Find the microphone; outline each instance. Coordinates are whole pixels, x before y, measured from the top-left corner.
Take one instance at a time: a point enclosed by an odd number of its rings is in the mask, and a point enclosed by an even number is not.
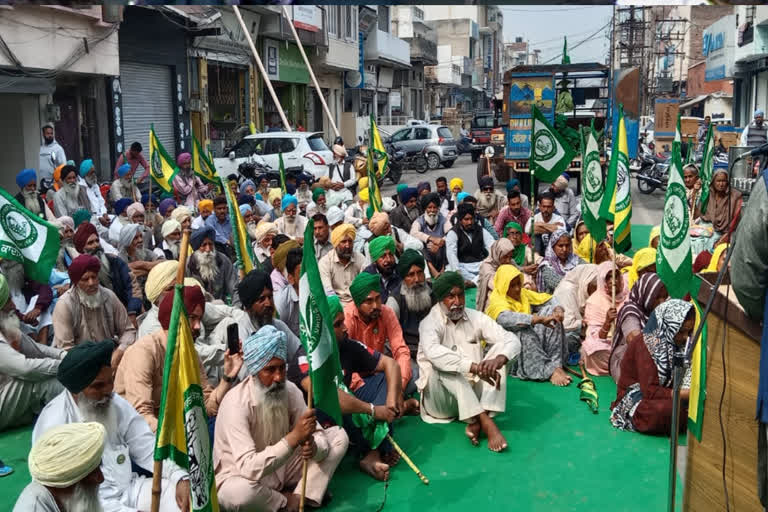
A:
[[[768,154],[768,143],[767,143],[755,148],[748,152],[748,155],[754,157],[756,156]],[[742,156],[746,156],[746,153],[741,155]]]

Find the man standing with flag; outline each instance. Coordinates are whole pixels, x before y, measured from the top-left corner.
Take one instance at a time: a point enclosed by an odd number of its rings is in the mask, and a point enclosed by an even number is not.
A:
[[[205,185],[199,176],[193,171],[191,166],[192,156],[188,153],[183,153],[178,156],[177,161],[179,171],[172,181],[174,191],[179,197],[181,203],[193,209],[195,209],[199,200],[207,194],[210,189],[211,185]]]

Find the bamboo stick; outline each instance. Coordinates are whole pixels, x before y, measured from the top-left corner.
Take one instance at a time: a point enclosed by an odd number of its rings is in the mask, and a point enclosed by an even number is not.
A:
[[[426,477],[420,470],[411,460],[398,444],[394,440],[389,433],[386,436],[386,438],[392,445],[397,452],[401,457],[416,474],[425,485],[429,485],[429,481]]]
[[[303,512],[305,507],[305,501],[306,487],[308,468],[308,462],[305,458],[302,465],[302,482],[300,498],[299,509],[300,512]],[[310,378],[309,384],[307,392],[308,396],[307,400],[309,409],[312,409],[313,405],[313,392],[312,379]]]

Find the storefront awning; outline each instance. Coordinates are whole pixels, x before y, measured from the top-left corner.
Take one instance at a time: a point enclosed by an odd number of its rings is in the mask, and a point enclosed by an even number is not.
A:
[[[693,99],[681,104],[679,107],[681,110],[692,106],[702,102],[706,100],[709,96],[708,94],[704,95],[700,95]]]

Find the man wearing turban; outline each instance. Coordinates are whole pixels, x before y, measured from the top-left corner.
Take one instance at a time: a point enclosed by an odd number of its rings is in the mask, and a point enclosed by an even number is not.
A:
[[[282,198],[281,209],[282,207],[282,215],[274,222],[279,232],[284,234],[297,241],[301,244],[304,240],[304,232],[308,222],[306,217],[298,214],[298,202],[295,196],[291,195],[287,195]]]
[[[219,502],[223,508],[233,510],[254,510],[274,512],[281,510],[297,510],[302,486],[302,463],[307,460],[306,499],[309,506],[315,508],[323,504],[328,484],[346,451],[349,440],[344,430],[337,425],[323,430],[317,423],[314,409],[307,409],[302,393],[295,384],[286,379],[286,365],[288,358],[285,335],[268,324],[243,341],[243,356],[248,375],[243,382],[228,393],[220,406],[213,447],[213,458]]]
[[[310,218],[317,213],[321,213],[326,214],[328,208],[326,195],[326,191],[321,185],[316,185],[312,192],[312,201],[307,205],[306,212],[306,216]]]
[[[56,217],[65,216],[72,216],[78,209],[87,209],[90,213],[90,203],[85,188],[78,183],[78,176],[77,169],[71,165],[65,165],[61,171],[61,180],[62,186],[54,195],[54,213]]]
[[[229,209],[226,197],[221,195],[213,199],[214,209],[214,215],[209,215],[204,224],[213,229],[215,233],[215,238],[214,243],[218,251],[227,256],[231,261],[234,257],[233,238],[233,229],[230,220]]]
[[[465,308],[464,277],[456,272],[448,271],[434,280],[432,289],[436,302],[420,325],[417,360],[420,371],[417,383],[421,398],[421,418],[428,423],[447,423],[455,419],[467,423],[465,433],[473,445],[478,444],[481,431],[488,437],[488,449],[498,453],[507,447],[507,442],[491,416],[505,411],[507,378],[506,363],[517,357],[521,350],[520,339],[513,333],[507,331],[482,312]],[[490,347],[484,356],[483,339]]]
[[[507,201],[505,197],[495,191],[493,178],[490,176],[484,176],[479,179],[478,185],[480,185],[473,195],[477,199],[476,214],[486,219],[493,224],[500,211],[505,205]]]
[[[380,276],[381,282],[381,299],[382,303],[386,304],[389,297],[399,290],[402,280],[397,270],[395,257],[396,249],[394,239],[390,236],[380,236],[372,239],[369,244],[369,250],[372,263],[363,269],[363,271]]]
[[[151,333],[140,338],[128,348],[115,375],[115,392],[128,401],[147,422],[154,433],[157,429],[162,393],[163,376],[174,294],[166,293],[159,306],[159,316],[160,328]],[[202,361],[198,355],[199,376],[206,410],[208,418],[214,418],[224,396],[234,383],[243,363],[241,353],[231,354],[227,351],[223,361],[223,377],[216,388],[210,384]],[[194,340],[199,337],[205,308],[205,299],[199,286],[185,286],[183,290],[184,304]]]
[[[464,183],[462,179],[456,177],[450,180],[449,185],[449,190],[451,194],[451,201],[455,207],[457,205],[461,202],[458,199],[458,194],[462,192],[464,187]]]
[[[185,152],[178,155],[177,160],[179,171],[173,180],[173,186],[175,195],[181,198],[181,202],[191,209],[195,208],[199,200],[205,196],[209,191],[211,187],[203,183],[200,177],[193,172],[191,164],[193,158],[190,154]]]
[[[373,238],[381,236],[390,236],[394,239],[396,248],[396,256],[399,256],[405,249],[410,248],[415,250],[422,251],[424,247],[422,242],[412,236],[406,231],[398,227],[391,225],[389,213],[381,212],[376,212],[371,216],[367,226],[362,226],[359,230],[355,242],[354,250],[357,252],[364,252],[370,259],[369,248],[368,244]]]
[[[429,275],[436,276],[445,270],[446,261],[445,236],[450,229],[450,225],[446,217],[441,211],[442,199],[437,193],[427,193],[421,197],[421,208],[424,213],[413,222],[410,231],[410,235],[426,245],[426,263],[429,267]]]
[[[44,408],[37,420],[32,435],[33,443],[44,440],[49,430],[65,425],[71,425],[83,429],[82,422],[95,422],[103,426],[106,432],[104,450],[100,460],[100,466],[105,479],[99,487],[99,502],[107,510],[141,509],[148,510],[151,499],[152,478],[138,475],[132,468],[137,467],[151,474],[154,468],[155,436],[149,426],[132,405],[113,391],[114,355],[115,345],[111,340],[83,342],[70,350],[59,365],[57,376],[65,389]],[[160,499],[161,512],[185,510],[189,502],[190,490],[188,473],[169,460],[163,463],[162,492]]]
[[[16,182],[20,190],[16,195],[15,198],[20,204],[26,207],[29,211],[50,222],[54,222],[55,218],[38,191],[37,186],[37,182],[35,170],[27,168],[17,174],[16,178]]]
[[[411,227],[413,223],[421,214],[417,189],[413,187],[407,187],[399,193],[400,204],[390,213],[390,218],[392,225],[402,229],[407,232],[411,232]]]
[[[214,299],[230,304],[234,307],[240,307],[240,301],[237,290],[237,284],[238,276],[237,271],[229,258],[217,250],[215,243],[215,230],[208,225],[193,231],[190,237],[190,246],[194,251],[190,256],[187,266],[189,276],[197,279]]]
[[[179,222],[182,228],[182,231],[190,228],[192,222],[192,218],[193,210],[188,207],[184,205],[180,205],[175,208],[171,213],[171,218]]]
[[[164,221],[161,227],[161,234],[163,241],[161,245],[153,250],[156,255],[167,260],[178,259],[180,250],[181,230],[181,226],[177,220],[169,219]]]
[[[21,330],[21,323],[10,295],[9,281],[0,273],[0,409],[3,413],[0,417],[0,431],[19,426],[31,424],[43,405],[55,397],[62,389],[55,377],[60,361],[64,354],[62,350],[35,342]]]
[[[115,202],[113,208],[115,215],[109,227],[107,237],[111,244],[116,245],[118,244],[120,232],[123,226],[132,223],[128,215],[128,207],[134,202],[129,198],[124,197]]]
[[[456,222],[445,238],[446,248],[446,256],[448,263],[447,270],[458,271],[470,286],[476,286],[481,263],[488,256],[490,248],[494,241],[493,237],[478,221],[475,215],[475,207],[470,203],[462,203],[457,207]]]
[[[139,201],[141,197],[141,194],[133,179],[134,173],[130,165],[126,163],[118,167],[117,173],[118,177],[113,182],[110,188],[110,200],[114,203],[123,198],[131,199],[131,202]]]
[[[99,488],[104,479],[101,469],[101,463],[106,437],[106,429],[98,422],[87,423],[59,425],[46,432],[34,444],[28,458],[29,467],[32,480],[24,489],[16,501],[13,511],[55,512],[61,511],[66,512],[81,510],[98,511],[103,510],[99,500]]]
[[[108,339],[119,346],[114,355],[115,368],[124,351],[135,339],[136,329],[125,307],[115,293],[99,284],[99,272],[101,265],[97,257],[87,254],[83,254],[74,259],[69,268],[69,275],[72,287],[59,298],[53,312],[54,346],[68,351],[85,340],[94,339]]]
[[[0,272],[6,277],[11,299],[9,302],[15,307],[15,312],[21,320],[24,332],[29,334],[36,340],[47,345],[54,296],[52,287],[47,283],[36,282],[27,278],[24,267],[21,263],[10,259],[0,259]]]
[[[265,264],[271,257],[271,247],[274,236],[278,234],[278,229],[274,223],[263,220],[256,226],[253,235],[253,247],[254,255],[260,264]]]
[[[68,216],[63,216],[57,219],[57,224],[59,228],[60,244],[60,248],[55,269],[60,272],[66,273],[68,267],[71,262],[78,254],[74,246],[73,238],[74,236],[74,220]]]
[[[98,219],[97,227],[108,228],[110,223],[110,218],[108,214],[106,201],[102,194],[97,174],[97,170],[92,159],[86,159],[81,162],[79,169],[79,184],[85,188],[90,205],[89,209],[93,214],[95,223]]]
[[[143,224],[132,224],[123,225],[120,234],[120,238],[118,242],[119,254],[120,259],[127,264],[132,274],[137,279],[139,287],[143,287],[147,274],[160,260],[154,252],[149,250],[144,247],[144,237],[149,233],[144,228]]]
[[[192,222],[191,229],[196,229],[200,227],[204,224],[206,220],[213,212],[213,201],[210,199],[204,199],[199,201],[198,206],[198,210],[199,214]]]
[[[359,252],[354,251],[354,242],[356,238],[356,229],[350,224],[342,224],[333,230],[330,238],[334,249],[321,258],[318,265],[320,275],[325,291],[329,293],[335,293],[345,305],[353,301],[349,291],[349,287],[355,277],[362,271],[366,264],[365,256]]]
[[[568,227],[565,229],[571,230],[575,227],[580,215],[580,203],[573,190],[569,188],[569,175],[564,173],[554,181],[550,187],[550,191],[554,196],[554,205],[555,209],[563,218]]]
[[[367,188],[367,178],[364,177],[359,179],[359,188],[357,200],[348,206],[345,212],[345,222],[349,222],[356,228],[368,223],[368,218],[366,213],[369,206],[370,196]],[[362,184],[365,183],[365,188]]]
[[[426,281],[425,271],[426,263],[422,253],[408,248],[401,256],[396,266],[397,272],[401,279],[401,285],[389,295],[386,304],[391,307],[399,321],[403,331],[403,337],[410,351],[411,358],[415,360],[419,342],[419,323],[425,318],[432,306],[431,290]]]

